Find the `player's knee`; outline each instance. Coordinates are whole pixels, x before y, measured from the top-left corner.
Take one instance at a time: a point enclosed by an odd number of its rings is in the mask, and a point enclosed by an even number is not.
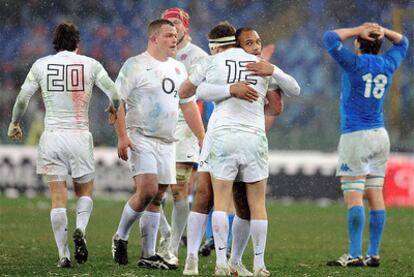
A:
[[[267,214],[266,207],[263,205],[259,205],[250,209],[250,219],[260,220],[264,220],[267,219]],[[245,219],[247,218],[242,218]]]
[[[186,198],[187,198],[187,189],[186,185],[182,184],[183,183],[179,184],[171,186],[171,190],[174,202],[175,201],[180,201]]]
[[[157,195],[151,200],[151,204],[155,206],[159,206],[157,207],[161,206],[162,200],[162,195],[161,197],[158,195]]]
[[[351,180],[341,178],[341,191],[342,189],[343,193],[352,192],[358,192],[362,193],[364,192],[365,184],[365,180],[363,179],[357,179]]]
[[[235,204],[236,211],[236,215],[240,218],[246,220],[250,220],[250,210],[248,206],[249,205],[239,205]]]

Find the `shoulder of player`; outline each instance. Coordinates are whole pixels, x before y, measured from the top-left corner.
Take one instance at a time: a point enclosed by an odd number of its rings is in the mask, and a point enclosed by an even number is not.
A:
[[[139,70],[144,68],[146,64],[150,63],[150,59],[144,55],[144,53],[129,58],[124,62],[122,66],[122,70],[126,70],[128,71],[132,69],[134,72],[139,71]]]
[[[190,50],[191,51],[192,51],[196,53],[196,55],[193,55],[197,57],[202,56],[208,56],[208,55],[203,49],[196,45],[192,43],[189,44]]]
[[[225,58],[236,58],[237,60],[244,59],[244,61],[247,57],[247,59],[255,61],[259,61],[259,58],[256,56],[248,53],[243,50],[242,48],[234,47],[222,52],[212,56],[213,57],[217,57],[218,59]]]
[[[48,55],[40,58],[36,60],[33,64],[34,65],[42,64],[43,63],[47,63],[57,55],[53,54],[55,55],[52,54],[50,55]]]

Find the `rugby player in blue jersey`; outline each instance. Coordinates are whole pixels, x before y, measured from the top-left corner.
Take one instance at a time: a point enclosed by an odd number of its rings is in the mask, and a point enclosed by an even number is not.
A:
[[[349,243],[349,252],[338,259],[327,263],[328,266],[367,266],[376,267],[380,266],[379,249],[380,243],[385,223],[385,208],[383,196],[383,188],[386,165],[390,150],[390,144],[388,134],[384,127],[383,108],[384,100],[391,83],[393,74],[401,63],[407,52],[408,44],[407,38],[396,32],[382,27],[375,23],[366,23],[358,27],[338,29],[326,32],[323,39],[324,45],[331,56],[341,67],[343,71],[342,76],[340,102],[341,124],[341,135],[338,147],[339,158],[337,169],[337,175],[341,180],[341,187],[348,210],[347,216]],[[364,195],[368,201],[369,207],[369,244],[366,258],[362,259],[362,242],[365,219],[363,200]],[[391,41],[393,46],[382,55],[378,54],[384,37]],[[355,53],[343,46],[343,41],[354,37]]]

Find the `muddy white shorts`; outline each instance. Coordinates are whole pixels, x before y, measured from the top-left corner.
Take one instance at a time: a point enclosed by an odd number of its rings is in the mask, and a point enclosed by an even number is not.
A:
[[[217,179],[229,181],[233,181],[237,178],[238,181],[249,183],[256,182],[268,178],[269,173],[268,164],[268,142],[265,134],[249,132],[236,129],[223,129],[212,132],[210,148],[206,161],[209,167],[211,175]]]
[[[176,162],[187,163],[197,163],[199,159],[199,154],[200,150],[197,139],[191,130],[185,122],[178,122],[176,127],[175,136],[178,140],[176,143]]]
[[[136,129],[128,129],[128,135],[135,147],[135,149],[129,149],[129,155],[128,163],[133,176],[144,174],[157,174],[159,184],[176,184],[175,146],[175,143],[167,143],[159,141],[159,140],[141,135]]]
[[[74,178],[78,178],[95,172],[95,167],[93,155],[93,141],[91,133],[87,130],[54,129],[50,130],[46,129],[42,134],[39,142],[37,164],[37,173],[45,175],[70,175]]]
[[[373,129],[357,131],[341,135],[338,147],[338,156],[339,154],[336,176],[364,176],[368,175],[381,176],[385,176],[386,166],[390,150],[390,143],[387,131],[383,128],[377,128]]]

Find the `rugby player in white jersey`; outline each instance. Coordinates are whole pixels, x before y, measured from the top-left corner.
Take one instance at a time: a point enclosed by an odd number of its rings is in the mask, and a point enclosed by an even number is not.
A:
[[[178,265],[178,249],[184,229],[186,225],[189,211],[189,198],[188,194],[191,189],[190,179],[191,175],[195,173],[194,166],[198,161],[199,154],[200,150],[197,139],[188,126],[185,121],[181,110],[179,110],[177,128],[175,132],[175,136],[178,140],[176,143],[176,161],[177,185],[171,186],[171,190],[173,195],[174,204],[171,219],[171,229],[168,223],[163,212],[161,212],[160,227],[160,235],[161,233],[159,248],[157,253],[169,263]],[[162,13],[161,18],[171,21],[177,29],[177,52],[175,57],[178,61],[182,62],[189,72],[191,65],[201,58],[207,56],[207,53],[197,46],[191,43],[191,39],[189,35],[189,15],[183,10],[179,8],[169,8]]]
[[[211,206],[211,193],[209,187],[211,187],[207,184],[199,188],[197,192],[193,210],[190,214],[188,225],[188,239],[189,243],[188,247],[188,251],[185,269],[183,273],[186,275],[198,274],[197,265],[197,261],[194,255],[196,255],[201,237],[197,235],[205,224],[206,213]],[[276,76],[276,79],[279,79],[283,84],[283,81],[287,80],[289,81],[284,83],[284,87],[290,94],[297,95],[299,92],[299,87],[294,79],[290,76],[282,72],[277,73],[281,76]],[[264,265],[263,260],[264,244],[263,247],[263,251],[255,253],[260,253],[259,257],[255,261],[255,275],[261,276],[265,276],[269,274]],[[211,43],[209,44],[215,48],[220,52],[224,50],[222,46],[224,46],[227,44],[231,44],[231,40],[230,37],[215,40],[215,46]],[[214,85],[210,85],[209,92],[217,91],[216,96],[215,94],[216,99],[210,97],[209,100],[218,100],[217,96],[223,99],[222,95],[225,95],[224,99],[230,97],[229,90],[227,90],[227,95],[218,89],[214,89]],[[216,274],[228,274],[229,270],[226,266],[224,262],[219,263],[216,269]],[[239,266],[238,268],[231,268],[232,272],[238,271],[237,273],[241,276],[251,276],[251,273],[244,269]],[[259,51],[259,55],[261,48],[260,39],[255,31],[256,38],[253,35],[254,42],[256,45],[259,41],[258,47],[251,49],[252,50]],[[206,149],[208,144],[209,144],[208,140],[211,139],[215,140],[209,136],[207,136],[205,141],[201,156],[202,156]],[[209,126],[209,131],[213,128],[212,124],[219,122],[219,115],[215,115],[212,117],[217,118],[217,121],[211,120]],[[195,249],[189,249],[194,247],[190,244],[190,240],[197,240]],[[277,104],[280,113],[281,106],[280,97],[273,105]],[[258,211],[254,212],[252,212],[253,226],[256,222],[254,213],[257,213]],[[205,171],[203,169],[204,165],[201,161],[204,159],[200,156],[201,171]],[[215,249],[218,250],[222,250],[226,247],[222,243],[222,245]],[[249,236],[249,232],[246,233],[244,239],[246,243]],[[241,247],[240,260],[241,265],[241,256],[244,249],[245,245]],[[199,172],[200,176],[209,175],[205,172]],[[255,30],[244,28],[248,33]],[[209,75],[211,80],[217,77],[213,75]],[[247,208],[247,215],[247,219],[249,219],[249,211]],[[232,87],[237,85],[230,85],[230,91],[232,91]],[[233,246],[235,242],[239,239],[233,239]],[[190,238],[190,234],[192,234],[195,233],[195,236],[191,236],[191,239]],[[250,101],[254,101],[255,99],[251,97]],[[263,118],[263,108],[261,111]],[[202,182],[201,177],[199,186]],[[263,194],[265,190],[262,187]],[[251,36],[247,38],[250,39],[253,37]],[[252,185],[248,185],[248,191],[250,186]],[[244,196],[240,192],[239,195]],[[263,65],[258,66],[263,68]],[[227,73],[222,75],[227,76]],[[201,188],[204,191],[200,192]],[[247,226],[249,229],[248,222],[247,222]],[[207,69],[207,76],[209,73]],[[200,197],[200,195],[201,195],[206,197]],[[257,223],[263,223],[262,221]],[[198,226],[198,228],[192,228]],[[253,227],[252,229],[258,229]],[[208,69],[213,68],[213,66]],[[271,75],[272,71],[271,73],[267,75]],[[273,93],[271,94],[278,95]],[[264,121],[261,123],[264,124]],[[228,40],[226,43],[226,39]],[[222,120],[221,116],[220,120]],[[273,65],[272,70],[273,72]],[[216,69],[220,67],[215,68]],[[243,176],[240,177],[243,178]],[[264,199],[264,193],[263,196]],[[242,272],[239,271],[242,270]]]
[[[112,80],[99,62],[91,58],[77,54],[80,38],[79,29],[71,23],[63,23],[58,25],[54,33],[53,44],[57,54],[47,56],[36,61],[29,72],[13,107],[12,118],[7,135],[14,140],[22,138],[22,132],[19,123],[33,94],[40,88],[46,111],[45,118],[45,128],[39,143],[37,165],[37,173],[42,174],[48,185],[51,197],[52,207],[50,214],[52,227],[59,254],[58,267],[71,267],[70,254],[67,235],[68,223],[66,207],[68,194],[66,180],[68,174],[72,177],[75,193],[78,198],[76,206],[76,228],[73,235],[75,246],[75,258],[79,264],[87,261],[88,255],[85,237],[87,225],[92,211],[93,203],[91,198],[94,178],[93,139],[89,131],[88,108],[93,86],[97,85],[108,97],[112,103],[107,110],[110,114],[110,124],[116,120],[116,108],[119,104],[120,97]]]
[[[148,42],[147,51],[126,61],[119,73],[116,84],[121,94],[122,102],[118,114],[118,120],[116,126],[118,137],[118,154],[121,159],[128,160],[134,181],[135,193],[126,203],[122,213],[119,225],[112,242],[112,252],[114,260],[119,264],[128,264],[127,245],[132,225],[140,219],[140,227],[142,238],[142,255],[138,262],[139,267],[170,269],[178,268],[173,264],[169,264],[155,253],[155,246],[160,217],[160,205],[163,194],[168,185],[176,185],[175,152],[175,139],[174,135],[177,121],[179,100],[178,89],[180,85],[187,77],[187,73],[183,64],[172,58],[176,55],[177,43],[177,32],[174,26],[169,20],[159,19],[150,23],[148,27]],[[195,113],[188,116],[190,128],[195,131],[200,142],[204,136],[204,129],[194,98],[189,100],[185,103],[194,109]],[[194,122],[197,128],[192,127]]]

